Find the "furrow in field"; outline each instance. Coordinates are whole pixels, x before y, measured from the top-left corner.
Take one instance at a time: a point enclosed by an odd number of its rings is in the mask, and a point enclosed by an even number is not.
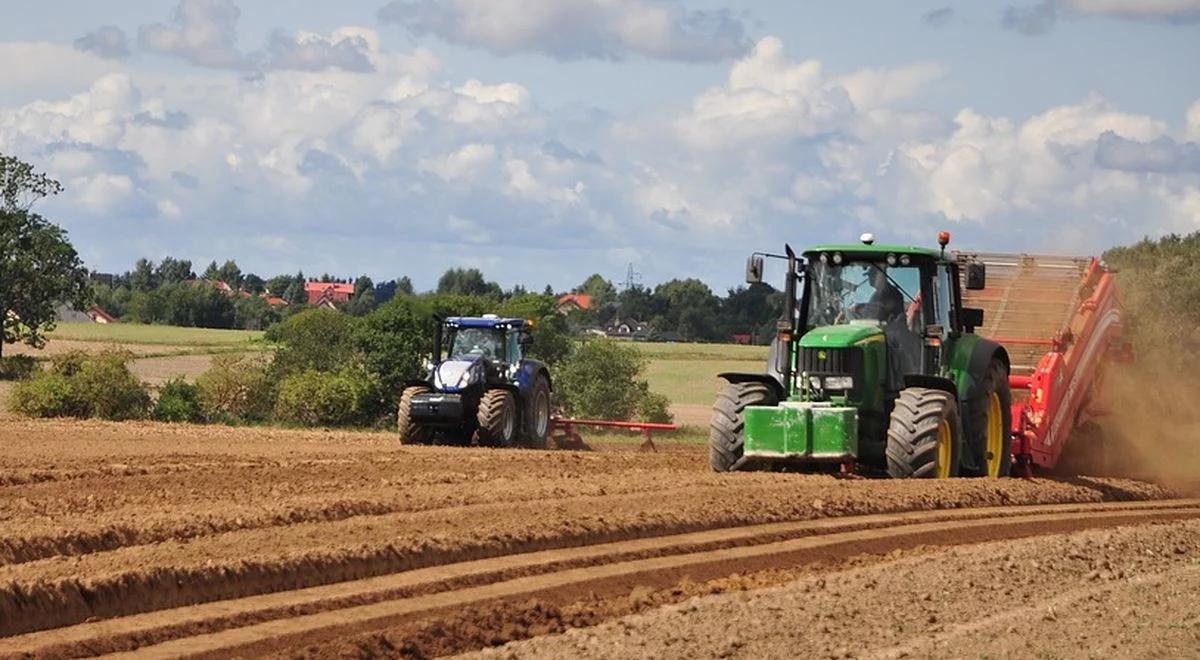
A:
[[[336,521],[237,531],[180,542],[163,542],[70,558],[53,558],[0,567],[0,635],[183,605],[320,585],[448,563],[511,554],[723,527],[860,514],[985,506],[1165,497],[1165,491],[1133,482],[978,481],[930,482],[847,481],[800,475],[740,475],[715,481],[713,485],[676,491],[651,490],[623,495],[584,496],[563,500],[482,504],[424,512],[348,518]]]
[[[491,603],[534,597],[568,603],[583,593],[624,592],[636,585],[666,585],[685,576],[701,580],[734,572],[811,562],[834,556],[884,552],[921,545],[950,545],[1142,522],[1200,517],[1200,503],[1194,500],[1144,504],[1030,507],[874,516],[718,530],[685,535],[512,556],[500,561],[476,561],[333,586],[183,609],[17,638],[0,644],[0,650],[15,645],[62,652],[79,645],[109,651],[181,636],[141,650],[143,658],[185,655],[261,654],[420,619],[424,616]]]

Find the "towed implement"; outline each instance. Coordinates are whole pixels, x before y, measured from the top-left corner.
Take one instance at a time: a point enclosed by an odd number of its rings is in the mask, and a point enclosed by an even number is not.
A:
[[[714,405],[710,436],[710,464],[717,471],[762,468],[876,472],[898,477],[1006,476],[1015,466],[1025,474],[1035,466],[1054,467],[1073,431],[1098,412],[1095,405],[1103,358],[1120,345],[1120,310],[1110,273],[1097,260],[970,253],[946,254],[950,234],[941,232],[938,249],[876,244],[868,233],[859,244],[819,245],[798,256],[787,246],[785,255],[754,254],[747,263],[747,282],[761,282],[765,257],[785,260],[785,308],[769,353],[766,373],[721,373],[727,384]],[[988,268],[996,275],[989,287]]]

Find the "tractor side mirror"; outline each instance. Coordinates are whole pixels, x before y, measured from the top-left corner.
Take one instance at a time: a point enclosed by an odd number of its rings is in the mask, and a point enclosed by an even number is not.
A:
[[[761,283],[763,279],[764,265],[764,258],[760,255],[752,255],[747,259],[745,280],[747,284]]]
[[[984,321],[984,310],[980,308],[962,308],[960,311],[960,317],[962,324],[969,333],[977,328],[982,326]]]
[[[982,262],[972,261],[967,264],[966,269],[966,289],[971,290],[983,290],[986,286],[986,267]]]

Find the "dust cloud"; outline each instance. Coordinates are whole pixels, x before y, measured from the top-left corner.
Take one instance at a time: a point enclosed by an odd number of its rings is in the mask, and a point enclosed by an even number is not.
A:
[[[1113,366],[1106,375],[1102,403],[1109,413],[1098,420],[1106,442],[1106,472],[1114,476],[1124,476],[1153,481],[1184,494],[1200,496],[1200,370],[1187,366],[1200,356],[1172,356],[1144,352],[1132,363]]]

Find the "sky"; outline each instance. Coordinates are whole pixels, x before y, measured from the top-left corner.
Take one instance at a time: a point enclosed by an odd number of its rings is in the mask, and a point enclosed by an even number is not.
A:
[[[1200,0],[1074,0],[785,2],[702,0],[354,0],[277,3],[225,0],[0,1],[0,152],[20,157],[62,181],[66,191],[33,209],[65,227],[89,267],[108,272],[128,270],[137,258],[235,259],[245,272],[411,278],[418,289],[431,289],[447,267],[476,267],[503,285],[568,290],[596,271],[620,283],[631,265],[645,284],[696,276],[719,293],[740,283],[747,253],[822,242],[853,241],[866,230],[883,242],[931,245],[942,228],[961,249],[1090,254],[1144,237],[1200,231]]]

